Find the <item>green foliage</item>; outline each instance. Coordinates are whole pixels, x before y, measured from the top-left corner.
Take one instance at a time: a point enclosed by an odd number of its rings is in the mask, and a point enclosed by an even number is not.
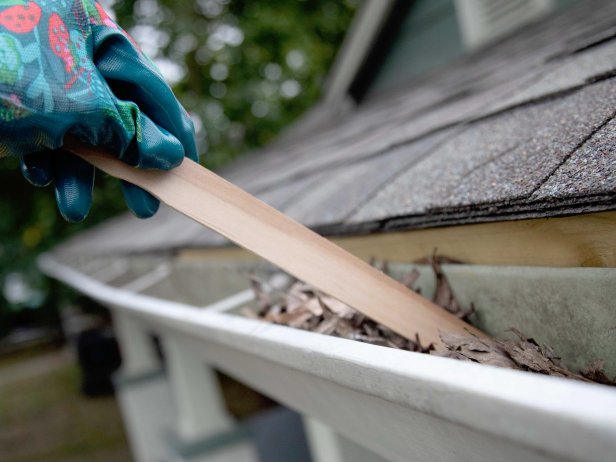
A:
[[[0,159],[0,195],[3,199],[0,203],[0,267],[0,337],[9,332],[14,313],[22,309],[37,309],[39,314],[27,318],[36,320],[40,324],[48,325],[50,320],[55,320],[57,307],[60,302],[73,294],[44,279],[35,267],[35,259],[38,254],[65,239],[113,215],[125,210],[116,180],[101,176],[97,180],[95,196],[91,214],[84,223],[70,224],[64,221],[57,211],[53,191],[49,188],[35,188],[26,182],[20,175],[17,158]],[[22,301],[13,302],[5,297],[8,283],[12,275],[20,275],[30,289],[31,296]]]
[[[200,146],[208,166],[216,168],[243,152],[265,145],[285,126],[294,120],[316,101],[328,70],[352,16],[353,4],[333,0],[287,1],[215,0],[162,0],[155,2],[142,0],[137,2],[127,1],[117,5],[118,16],[126,18],[131,11],[136,12],[125,25],[156,61],[179,63],[186,77],[175,85],[174,90],[186,108],[202,122],[203,128],[199,133]],[[157,35],[152,46],[152,29],[165,32]]]
[[[240,154],[267,144],[287,125],[296,119],[317,100],[326,75],[355,10],[356,0],[132,0],[117,1],[109,0],[103,4],[112,4],[119,23],[130,32],[166,75],[178,77],[173,87],[177,96],[195,119],[203,162],[211,168],[218,168]],[[0,237],[0,336],[3,330],[2,317],[11,308],[15,309],[28,305],[23,303],[11,307],[3,297],[4,279],[9,272],[21,272],[37,290],[48,291],[46,284],[35,271],[33,262],[36,255],[72,235],[125,209],[117,182],[98,175],[91,215],[81,224],[66,224],[57,213],[51,188],[38,189],[31,186],[21,177],[16,159],[2,159],[0,165]],[[59,296],[53,295],[41,304],[55,305]]]

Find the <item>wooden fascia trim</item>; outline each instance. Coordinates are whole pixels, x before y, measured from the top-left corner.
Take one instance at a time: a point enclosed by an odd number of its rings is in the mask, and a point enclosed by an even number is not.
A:
[[[413,262],[432,255],[435,250],[440,254],[470,264],[509,266],[577,267],[616,267],[616,212],[611,211],[563,217],[534,219],[464,225],[347,237],[332,237],[332,241],[363,260],[373,258],[395,262]],[[178,253],[180,259],[199,259],[233,261],[244,261],[258,259],[252,253],[238,247],[181,249]]]

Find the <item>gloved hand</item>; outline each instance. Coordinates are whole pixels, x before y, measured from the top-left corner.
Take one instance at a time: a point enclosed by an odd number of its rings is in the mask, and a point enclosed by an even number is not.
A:
[[[23,175],[34,185],[41,186],[54,182],[56,199],[61,213],[67,221],[79,221],[86,217],[91,205],[94,176],[93,167],[62,149],[64,135],[71,134],[92,145],[105,147],[129,164],[143,168],[170,169],[178,165],[186,155],[194,160],[198,159],[192,122],[150,60],[142,54],[129,36],[111,20],[99,4],[91,0],[0,0],[0,154],[20,155]],[[127,205],[139,217],[151,217],[158,208],[159,202],[147,192],[131,184],[123,183],[122,188]]]

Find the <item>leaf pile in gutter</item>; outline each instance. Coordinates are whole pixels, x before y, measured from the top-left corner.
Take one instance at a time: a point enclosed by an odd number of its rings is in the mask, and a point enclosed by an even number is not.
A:
[[[526,336],[516,328],[509,329],[516,338],[509,340],[500,340],[488,337],[480,338],[471,334],[465,335],[442,332],[441,339],[448,349],[444,352],[437,352],[432,344],[423,345],[418,335],[412,340],[401,336],[390,329],[365,316],[344,303],[323,293],[306,283],[290,278],[275,288],[251,275],[251,282],[257,304],[257,311],[247,307],[242,310],[246,316],[327,335],[331,335],[381,346],[430,354],[484,364],[609,385],[616,385],[616,378],[611,379],[604,373],[602,361],[596,361],[580,374],[573,373],[560,364],[560,359],[552,348]],[[436,288],[432,302],[469,323],[474,307],[463,308],[457,301],[441,265],[455,261],[435,255],[428,260],[436,277]],[[420,274],[416,268],[401,277],[400,282],[412,290]],[[385,262],[379,269],[385,273],[390,274]]]
[[[346,304],[334,298],[324,294],[308,284],[298,281],[294,281],[287,287],[277,290],[254,277],[250,277],[257,304],[257,313],[248,307],[243,310],[243,314],[271,322],[311,331],[327,335],[331,335],[381,346],[427,353],[434,349],[432,345],[422,346],[418,336],[413,340],[406,339],[388,328],[368,318]]]
[[[518,338],[513,340],[499,340],[491,338],[481,338],[471,335],[461,335],[450,333],[441,333],[441,338],[449,350],[439,355],[451,358],[508,368],[533,372],[591,382],[592,380],[581,375],[573,373],[562,366],[558,358],[550,347],[538,343],[532,338],[528,338],[516,329],[510,329]]]

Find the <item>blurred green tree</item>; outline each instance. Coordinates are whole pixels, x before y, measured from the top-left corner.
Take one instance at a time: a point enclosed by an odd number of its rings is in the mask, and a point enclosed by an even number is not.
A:
[[[211,168],[218,168],[240,154],[267,144],[285,127],[316,102],[326,75],[352,18],[358,0],[102,0],[103,4],[115,13],[117,20],[134,38],[159,67],[194,120],[203,163]],[[0,189],[3,199],[0,206],[0,336],[8,330],[7,313],[13,310],[56,306],[65,291],[50,291],[48,284],[37,272],[34,265],[36,255],[64,239],[125,209],[116,180],[98,175],[93,207],[88,218],[81,224],[66,224],[57,213],[52,192],[49,188],[43,190],[32,187],[20,176],[17,159],[5,159],[0,162]]]
[[[265,144],[315,102],[319,95],[324,79],[352,17],[355,2],[327,0],[278,0],[274,1],[234,0],[130,0],[115,4],[118,18],[174,85],[175,92],[196,121],[201,151],[205,153],[205,163],[210,167],[216,168],[243,152]]]

